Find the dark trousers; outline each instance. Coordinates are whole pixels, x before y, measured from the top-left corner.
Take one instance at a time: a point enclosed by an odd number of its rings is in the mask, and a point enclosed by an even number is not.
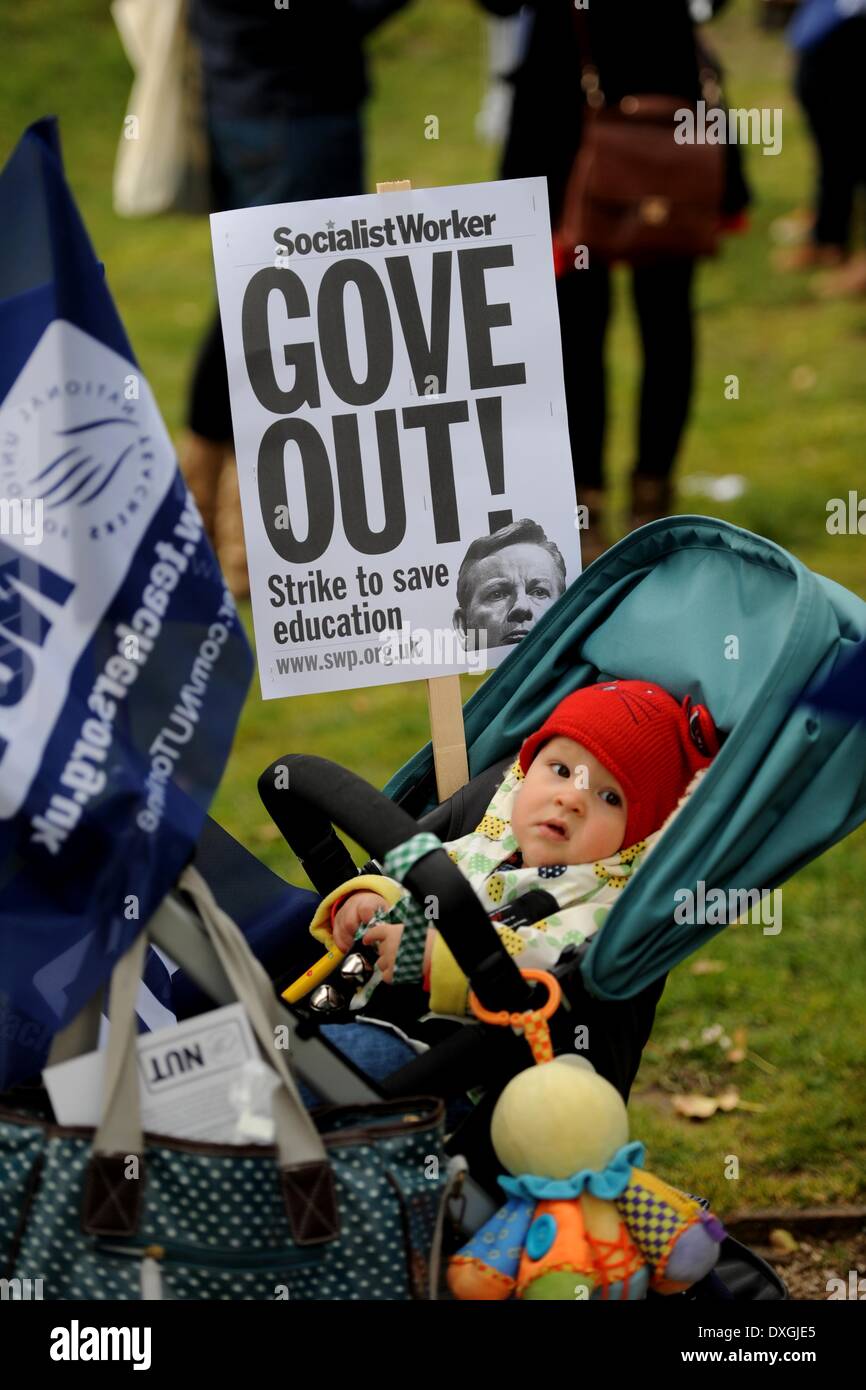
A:
[[[631,270],[632,292],[641,335],[644,361],[640,398],[635,473],[659,478],[670,475],[689,412],[694,370],[694,331],[691,298],[694,261],[677,259]],[[589,267],[566,274],[557,283],[567,407],[576,489],[603,487],[603,451],[606,417],[605,339],[611,304],[610,268],[604,263],[591,258]]]
[[[796,78],[796,93],[808,120],[816,146],[818,170],[813,238],[816,243],[846,247],[849,239],[855,189],[866,182],[866,136],[862,97],[863,72],[866,65],[866,17],[855,17],[838,26],[829,36],[801,55]]]
[[[319,198],[348,196],[363,192],[363,157],[361,116],[355,112],[276,118],[242,119],[209,118],[215,206],[218,211]],[[217,311],[201,345],[191,384],[187,423],[193,432],[215,442],[231,442],[232,432],[226,364],[220,319]]]

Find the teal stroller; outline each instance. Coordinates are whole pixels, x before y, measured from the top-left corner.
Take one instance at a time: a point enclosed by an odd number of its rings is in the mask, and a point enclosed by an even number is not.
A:
[[[676,922],[676,891],[703,880],[708,889],[770,891],[866,819],[866,731],[823,716],[798,703],[866,633],[866,604],[762,537],[709,518],[686,516],[656,522],[625,539],[587,569],[470,700],[464,711],[471,781],[449,801],[437,807],[431,746],[422,749],[378,793],[351,773],[321,759],[289,754],[276,761],[290,767],[290,790],[279,790],[271,768],[258,784],[266,806],[322,895],[357,871],[331,826],[335,823],[368,849],[374,864],[422,828],[449,839],[473,828],[521,741],[569,691],[604,678],[645,678],[708,706],[724,739],[721,751],[678,817],[676,831],[625,888],[599,934],[561,960],[557,968],[567,1005],[553,1034],[557,1052],[573,1047],[573,1019],[589,1023],[589,1061],[628,1098],[668,970],[723,928]],[[526,1064],[525,1044],[475,1022],[450,1033],[379,1084],[384,1095],[433,1094],[448,1099],[478,1086],[484,1097],[450,1139],[450,1149],[467,1155],[473,1177],[491,1192],[501,1171],[489,1142],[489,1115],[506,1080]],[[529,1007],[530,988],[507,955],[468,885],[441,849],[420,858],[404,881],[419,903],[431,892],[439,897],[441,930],[483,1004],[511,1010]],[[782,1283],[750,1252],[728,1240],[707,1297],[784,1297]],[[421,1006],[411,987],[382,987],[368,1005],[370,1015],[406,1025]],[[301,929],[284,943],[271,969],[279,987],[308,966],[318,950]]]

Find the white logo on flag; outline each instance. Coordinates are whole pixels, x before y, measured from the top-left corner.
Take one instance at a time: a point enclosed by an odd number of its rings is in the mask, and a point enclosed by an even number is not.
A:
[[[0,536],[0,818],[12,817],[22,805],[65,701],[75,666],[127,574],[143,536],[176,475],[174,450],[147,383],[139,378],[136,399],[127,399],[128,361],[70,323],[58,319],[48,327],[0,408],[0,506],[25,499],[41,502],[43,534],[37,546],[18,533]]]

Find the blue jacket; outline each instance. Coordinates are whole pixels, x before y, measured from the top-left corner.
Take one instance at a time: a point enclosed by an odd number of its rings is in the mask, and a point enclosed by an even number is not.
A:
[[[866,0],[803,0],[788,27],[786,36],[790,45],[799,52],[806,52],[819,44],[844,22],[856,15],[866,13]]]

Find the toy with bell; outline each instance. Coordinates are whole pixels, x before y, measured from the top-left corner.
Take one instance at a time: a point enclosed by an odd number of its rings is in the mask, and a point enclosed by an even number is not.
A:
[[[508,1200],[449,1262],[448,1286],[457,1299],[632,1300],[643,1298],[649,1288],[663,1294],[682,1292],[713,1269],[725,1231],[718,1219],[689,1197],[643,1169],[644,1145],[628,1139],[627,1111],[620,1094],[582,1058],[553,1056],[546,1020],[559,1002],[559,983],[544,971],[523,972],[546,982],[551,995],[543,1010],[521,1015],[490,1015],[472,997],[474,1012],[487,1022],[507,1023],[525,1033],[538,1063],[517,1074],[504,1088],[491,1119],[493,1149],[510,1176],[498,1179]]]

